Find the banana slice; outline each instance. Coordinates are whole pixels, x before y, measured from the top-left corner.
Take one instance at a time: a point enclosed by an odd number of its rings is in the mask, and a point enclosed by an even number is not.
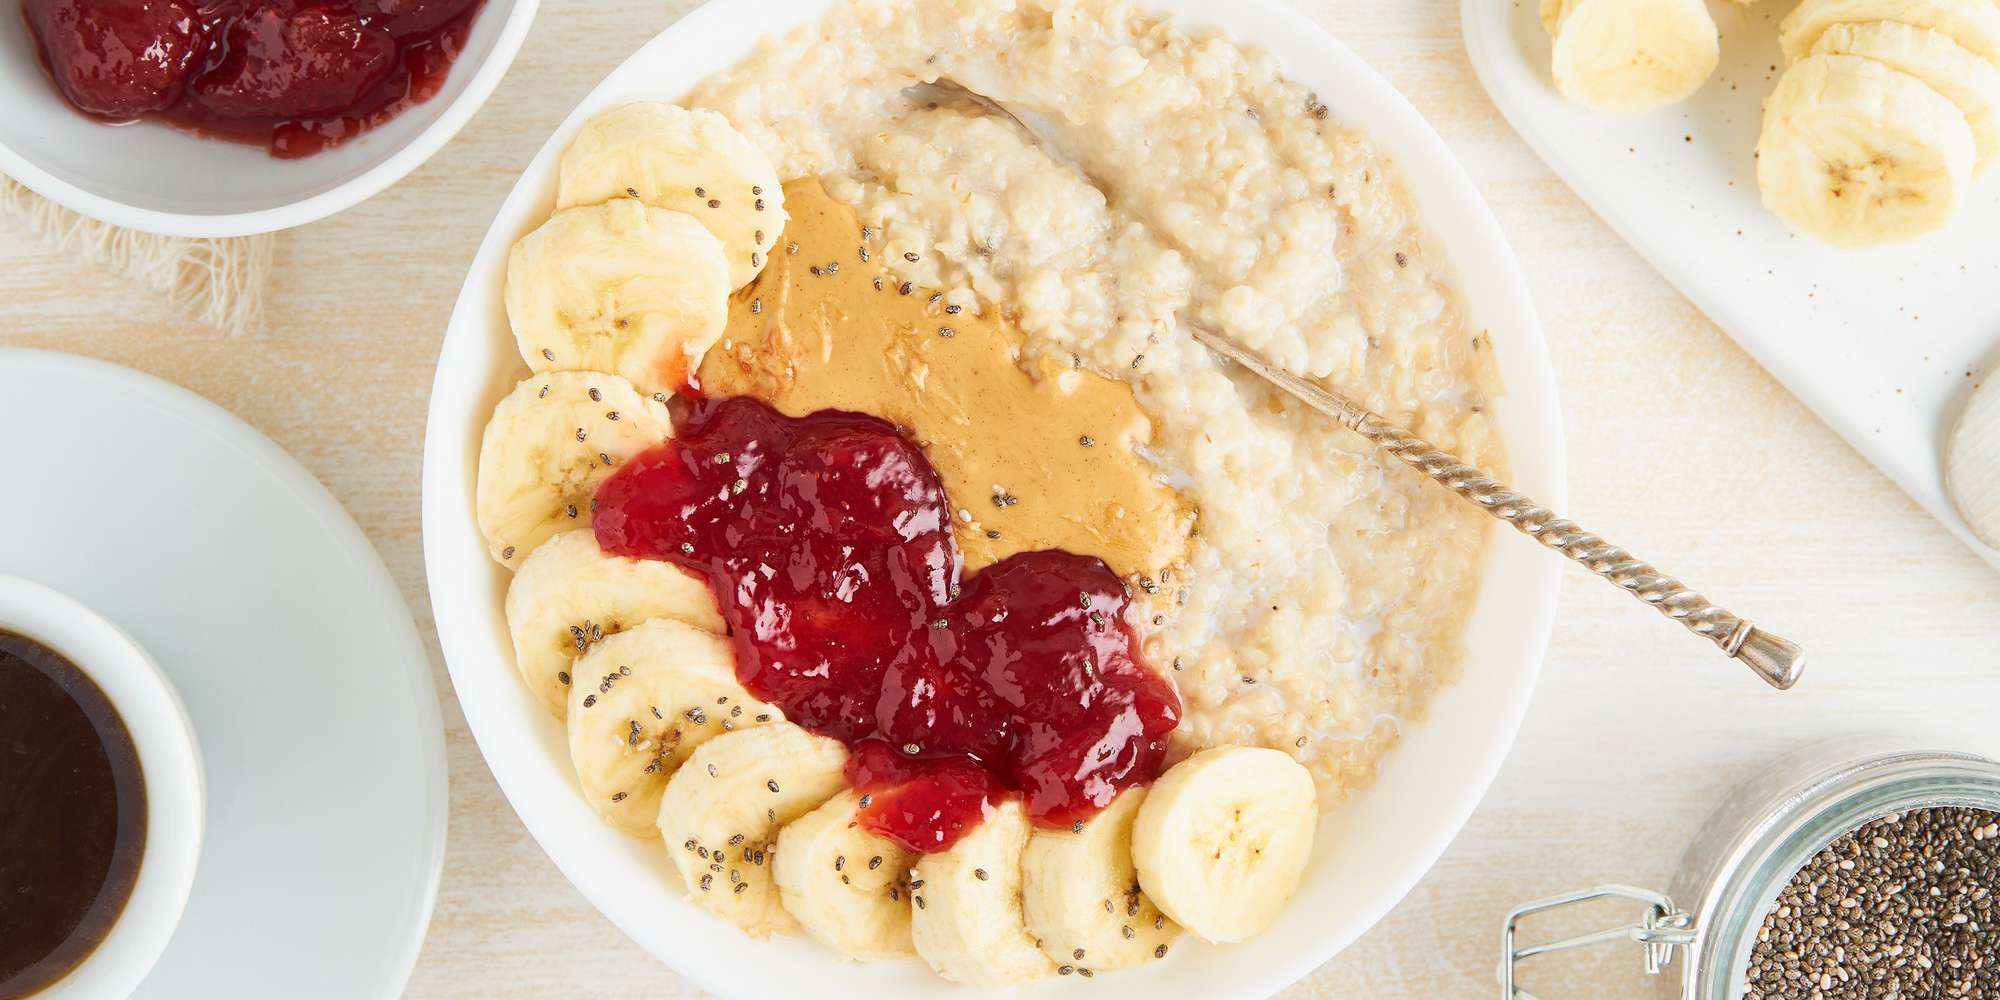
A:
[[[1220,943],[1243,941],[1271,925],[1298,887],[1312,844],[1318,816],[1312,775],[1284,752],[1258,747],[1230,746],[1202,751],[1171,768],[1153,785],[1139,809],[1133,826],[1132,853],[1143,889],[1166,914],[1205,941]]]
[[[1563,18],[1578,5],[1579,0],[1541,0],[1539,10],[1539,18],[1547,34],[1552,38],[1558,34]],[[1732,0],[1740,6],[1751,6],[1760,0]]]
[[[1867,58],[1917,78],[1955,103],[1971,125],[1977,149],[1976,173],[1985,173],[2000,155],[2000,69],[1937,31],[1893,22],[1870,22],[1858,24],[1840,24],[1829,28],[1812,48],[1813,55],[1848,55]]]
[[[1541,23],[1548,35],[1553,38],[1558,34],[1562,18],[1570,4],[1565,0],[1541,0],[1539,8],[1539,15]]]
[[[780,710],[753,697],[736,679],[733,654],[726,639],[680,621],[653,620],[606,639],[576,662],[577,682],[569,692],[567,725],[571,758],[586,799],[608,824],[635,836],[652,836],[657,830],[661,798],[671,776],[694,750],[716,736],[783,720]]]
[[[1034,829],[1023,856],[1025,924],[1045,954],[1061,963],[1072,963],[1098,971],[1132,967],[1163,957],[1182,929],[1166,917],[1141,890],[1131,851],[1132,828],[1148,790],[1136,787],[1120,794],[1112,803],[1077,829]]]
[[[1908,240],[1947,226],[1972,180],[1977,141],[1959,107],[1917,78],[1864,58],[1817,54],[1790,66],[1769,101],[1758,149],[1758,178],[1764,204],[1796,230],[1836,246],[1854,247]]]
[[[673,431],[664,403],[644,396],[625,378],[600,372],[554,372],[528,378],[498,404],[483,433],[476,493],[476,519],[496,561],[515,568],[541,543],[561,531],[590,525],[591,503],[598,485],[622,462],[668,439]]]
[[[558,207],[591,205],[626,197],[693,216],[725,245],[731,290],[748,283],[760,273],[786,222],[781,183],[767,157],[718,113],[661,103],[636,103],[601,114],[586,122],[561,160]]]
[[[1023,910],[1023,856],[1031,826],[1019,801],[1009,801],[990,811],[983,822],[945,852],[927,855],[917,863],[912,883],[912,936],[917,953],[943,978],[966,985],[997,988],[1033,981],[1060,970],[1038,947],[1026,928]],[[1077,967],[1065,966],[1059,971],[1075,972]]]
[[[780,829],[824,803],[844,789],[845,749],[836,741],[814,735],[791,723],[776,722],[718,736],[703,743],[669,779],[658,814],[659,831],[693,901],[757,938],[797,931],[800,925],[783,907],[770,867]]]
[[[2000,10],[1992,0],[1804,0],[1780,24],[1780,43],[1787,61],[1795,63],[1811,55],[1821,36],[1834,25],[1886,21],[1939,31],[1964,48],[1991,62],[2000,60]]]
[[[664,561],[625,558],[603,552],[590,529],[559,533],[532,550],[509,585],[505,607],[518,667],[527,685],[559,719],[564,716],[571,683],[572,663],[598,643],[650,618],[675,619],[719,635],[726,629],[707,584]]]
[[[1566,0],[1552,18],[1544,5],[1545,25],[1554,24],[1552,75],[1558,91],[1569,100],[1598,110],[1632,112],[1647,110],[1684,99],[1699,89],[1716,69],[1720,54],[1720,33],[1703,0]]]
[[[869,961],[907,957],[916,954],[911,934],[910,870],[918,855],[859,826],[857,817],[861,795],[849,789],[784,828],[778,837],[773,872],[784,908],[801,924],[808,934],[852,960]]]
[[[648,393],[673,392],[682,387],[704,353],[721,337],[727,322],[728,272],[721,243],[692,217],[623,198],[605,204],[561,210],[515,245],[510,255],[504,303],[522,356],[534,371],[601,370],[621,375]]]

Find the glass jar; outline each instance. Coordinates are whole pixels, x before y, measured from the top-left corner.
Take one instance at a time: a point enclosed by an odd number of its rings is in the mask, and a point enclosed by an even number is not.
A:
[[[1685,853],[1668,894],[1623,886],[1603,886],[1526,904],[1509,913],[1503,935],[1502,1000],[1536,1000],[1516,985],[1517,963],[1533,956],[1625,940],[1644,948],[1644,972],[1657,976],[1679,961],[1682,1000],[1741,1000],[1748,962],[1763,920],[1795,873],[1833,841],[1887,814],[1934,808],[1966,807],[2000,813],[2000,764],[1980,756],[1947,751],[1899,749],[1894,742],[1869,737],[1818,744],[1780,759],[1734,791],[1717,809]],[[1516,943],[1518,925],[1526,916],[1582,902],[1625,898],[1645,906],[1641,919],[1631,924],[1560,941],[1525,946]]]

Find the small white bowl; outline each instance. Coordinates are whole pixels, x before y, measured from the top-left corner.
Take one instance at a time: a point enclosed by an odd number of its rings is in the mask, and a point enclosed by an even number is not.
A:
[[[89,118],[68,105],[40,63],[34,38],[16,9],[0,13],[0,171],[47,198],[94,219],[149,232],[188,237],[240,236],[281,230],[313,222],[356,205],[404,177],[448,142],[483,105],[511,64],[531,25],[540,0],[486,0],[443,86],[429,101],[413,106],[389,122],[335,148],[298,160],[280,160],[256,146],[193,136],[159,122],[112,126]]]
[[[132,737],[144,777],[147,821],[142,859],[129,900],[103,940],[78,967],[37,996],[37,1000],[102,1000],[126,997],[138,987],[161,956],[184,911],[195,876],[204,832],[205,785],[193,727],[180,698],[156,663],[123,630],[76,601],[46,587],[16,577],[0,576],[0,628],[33,639],[65,657],[96,683],[116,709]]]

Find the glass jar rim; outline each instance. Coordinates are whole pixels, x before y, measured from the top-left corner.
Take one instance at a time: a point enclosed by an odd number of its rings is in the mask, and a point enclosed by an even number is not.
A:
[[[1772,760],[1739,785],[1713,810],[1683,854],[1672,895],[1611,883],[1522,904],[1507,914],[1502,936],[1502,961],[1498,971],[1504,1000],[1535,1000],[1518,982],[1518,964],[1533,957],[1610,943],[1642,944],[1648,975],[1664,972],[1680,956],[1681,1000],[1739,1000],[1746,993],[1748,961],[1765,918],[1790,880],[1825,847],[1871,822],[1890,815],[1939,808],[1968,808],[2000,815],[2000,762],[1972,753],[1938,749],[1909,749],[1910,741],[1884,736],[1850,736],[1815,743]],[[1620,900],[1644,907],[1636,922],[1561,940],[1522,944],[1522,922],[1532,916],[1596,900]],[[1684,910],[1674,899],[1695,900],[1695,907]]]

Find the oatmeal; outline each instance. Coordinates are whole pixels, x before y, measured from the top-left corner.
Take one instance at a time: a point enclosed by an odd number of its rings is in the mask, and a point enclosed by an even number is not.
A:
[[[1131,582],[1151,596],[1138,623],[1149,660],[1169,670],[1187,707],[1175,740],[1183,748],[1247,742],[1286,750],[1314,771],[1324,806],[1368,782],[1398,733],[1459,670],[1459,638],[1477,577],[1484,519],[1348,432],[1223,363],[1191,340],[1188,321],[1225,332],[1290,371],[1325,382],[1475,464],[1499,466],[1500,446],[1480,411],[1498,387],[1482,340],[1464,327],[1453,294],[1388,160],[1309,92],[1283,78],[1273,58],[1215,35],[1190,35],[1157,16],[1116,0],[846,0],[817,25],[774,42],[694,95],[698,103],[722,112],[772,157],[782,177],[814,177],[880,235],[881,261],[897,279],[944,291],[940,303],[974,316],[995,302],[1026,337],[1018,367],[1032,374],[1080,369],[1126,382],[1152,425],[1145,451],[1159,480],[1195,504],[1195,534],[1182,567]],[[1040,134],[919,86],[944,78],[1007,104]]]

